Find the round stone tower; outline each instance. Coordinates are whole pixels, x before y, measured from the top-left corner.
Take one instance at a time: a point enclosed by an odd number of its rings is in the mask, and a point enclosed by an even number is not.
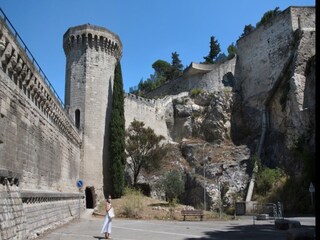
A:
[[[95,206],[96,198],[100,199],[103,198],[103,193],[107,193],[109,189],[107,171],[109,164],[109,156],[108,152],[109,140],[109,128],[111,116],[114,73],[116,63],[120,60],[122,52],[122,44],[118,36],[105,28],[87,24],[69,28],[63,36],[63,45],[66,58],[66,72],[65,105],[67,110],[74,120],[76,126],[82,133],[82,147],[80,175],[84,182],[87,198],[91,198],[93,207]]]

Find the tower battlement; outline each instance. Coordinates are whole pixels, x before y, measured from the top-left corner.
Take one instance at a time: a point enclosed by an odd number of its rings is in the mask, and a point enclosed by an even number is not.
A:
[[[71,49],[74,48],[86,49],[87,48],[94,48],[98,51],[103,51],[110,55],[115,57],[119,60],[122,54],[122,44],[120,39],[118,35],[105,28],[89,24],[85,24],[78,26],[69,28],[66,32],[63,37],[63,47],[66,55],[68,55]]]

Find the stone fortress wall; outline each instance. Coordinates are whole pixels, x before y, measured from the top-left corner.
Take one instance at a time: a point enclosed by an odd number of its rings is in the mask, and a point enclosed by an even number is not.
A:
[[[168,95],[173,95],[178,94],[182,92],[189,92],[193,89],[202,89],[205,91],[213,91],[218,90],[224,87],[223,81],[229,74],[232,78],[234,76],[236,60],[235,57],[225,62],[217,64],[203,64],[191,63],[190,66],[185,69],[182,76],[172,81],[170,81],[161,86],[149,93],[147,93],[147,97],[164,97]]]
[[[306,133],[312,118],[313,107],[308,105],[306,100],[308,95],[314,96],[314,90],[306,88],[312,83],[305,76],[305,72],[307,63],[315,54],[315,7],[289,7],[270,21],[257,28],[246,36],[237,40],[237,61],[235,71],[236,84],[235,89],[240,92],[245,106],[249,111],[251,120],[248,124],[248,128],[253,129],[257,129],[261,128],[261,119],[264,113],[269,120],[266,123],[270,129],[276,132],[285,132],[286,146],[290,148],[298,137]],[[283,105],[286,104],[285,111]]]
[[[235,72],[236,82],[236,89],[241,90],[244,102],[247,102],[257,106],[259,109],[264,104],[267,95],[273,87],[288,61],[294,49],[295,39],[294,33],[297,29],[306,30],[315,30],[315,11],[314,7],[289,7],[273,19],[259,27],[252,32],[237,41],[237,60]]]
[[[66,106],[65,111],[48,83],[45,76],[12,29],[1,18],[0,31],[0,166],[0,229],[1,239],[23,239],[34,236],[46,228],[59,223],[61,218],[68,220],[76,217],[79,196],[82,197],[76,186],[76,180],[84,176],[87,169],[82,161],[85,148],[81,148],[87,122],[96,121],[89,110],[90,99],[101,85],[88,84],[93,81],[92,75],[105,73],[103,69],[95,69],[91,72],[81,73],[85,77],[77,77],[81,82],[66,82]],[[271,89],[282,69],[281,63],[286,62],[288,55],[287,51],[292,41],[294,28],[314,29],[313,17],[315,8],[290,7],[272,21],[258,28],[247,36],[238,40],[238,56],[224,64],[207,68],[201,65],[193,64],[187,69],[183,77],[157,89],[153,94],[157,96],[167,96],[161,99],[150,100],[127,94],[125,101],[126,128],[134,118],[145,123],[158,133],[170,139],[166,123],[167,111],[174,98],[184,95],[194,88],[203,88],[207,90],[223,87],[222,81],[230,76],[235,80],[235,88],[242,91],[244,99],[259,108],[268,92],[264,89]],[[115,60],[108,55],[92,53],[108,45],[115,50],[115,45],[96,34],[92,34],[93,45],[87,55],[83,55],[77,44],[83,41],[82,34],[70,34],[70,48],[76,50],[70,59],[75,59],[80,56],[79,60],[93,65],[97,63],[92,56],[113,65]],[[111,68],[106,71],[108,78],[103,82],[108,84],[108,90],[112,89],[113,75]],[[90,94],[80,87],[84,81],[89,85]],[[74,72],[68,72],[72,63],[68,63],[66,71],[70,78]],[[82,98],[76,99],[76,95],[72,95],[78,88]],[[76,115],[76,110],[80,110],[80,122]],[[85,200],[81,198],[81,207],[84,208]],[[93,149],[96,145],[86,145]],[[120,56],[118,51],[115,58]],[[92,184],[97,184],[93,179]]]
[[[47,81],[43,73],[24,44],[5,17],[1,14],[0,21],[0,239],[25,239],[32,236],[46,228],[58,223],[60,219],[70,220],[75,217],[79,207],[79,197],[82,197],[81,205],[84,209],[83,194],[79,195],[76,182],[79,177],[81,136],[59,102]]]
[[[148,99],[140,97],[136,95],[130,94],[126,94],[125,101],[125,125],[127,129],[130,124],[134,119],[138,121],[144,122],[146,127],[149,127],[153,129],[157,135],[163,135],[167,140],[171,140],[170,134],[168,131],[167,122],[166,124],[167,117],[171,118],[172,116],[167,116],[166,109],[171,107],[173,99],[188,95],[188,92],[182,92],[176,95],[169,95],[163,98],[157,99]]]

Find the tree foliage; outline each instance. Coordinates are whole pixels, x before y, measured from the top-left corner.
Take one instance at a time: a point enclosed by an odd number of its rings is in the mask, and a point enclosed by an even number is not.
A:
[[[120,62],[118,62],[115,68],[115,73],[113,90],[112,109],[112,113],[110,127],[110,150],[109,148],[110,156],[110,166],[111,186],[111,190],[113,197],[119,197],[123,194],[124,186],[124,169],[126,160],[125,151],[125,129],[124,106],[124,96],[122,75],[121,66]]]
[[[162,79],[166,80],[168,79],[168,75],[170,71],[171,67],[170,63],[167,62],[163,60],[157,60],[152,64],[152,68],[155,70],[155,74],[156,74],[158,78],[164,78]]]
[[[176,198],[177,200],[178,196],[184,192],[184,182],[179,171],[175,170],[170,170],[166,175],[164,180],[163,181],[163,185],[166,196],[167,200],[168,198],[169,203],[172,203]]]
[[[251,32],[255,30],[255,27],[250,24],[249,25],[245,25],[243,32],[241,36],[242,37],[246,36],[247,35]]]
[[[237,51],[235,44],[234,46],[234,43],[233,43],[229,45],[227,49],[228,53],[228,57],[226,58],[231,59],[236,55],[236,51]]]
[[[134,119],[134,120],[130,125],[126,132],[126,149],[128,157],[130,157],[131,161],[128,165],[133,172],[133,184],[136,186],[139,175],[142,169],[143,169],[149,172],[160,167],[160,160],[162,155],[163,147],[161,141],[165,138],[161,135],[155,135],[154,130],[149,127],[146,128],[144,123]]]
[[[217,40],[216,41],[214,36],[211,36],[210,41],[210,50],[208,56],[204,57],[205,61],[204,63],[213,64],[215,59],[220,52],[221,51],[220,46],[220,45]]]
[[[270,10],[265,13],[264,14],[261,19],[256,25],[256,27],[258,27],[274,18],[276,16],[281,13],[281,9],[280,11],[279,7],[277,7],[273,10]]]
[[[173,80],[181,76],[182,75],[183,67],[183,66],[179,57],[179,54],[177,52],[173,52],[172,55],[172,59],[171,68],[169,76],[169,80]]]
[[[154,69],[154,73],[149,76],[150,77],[145,80],[141,79],[137,87],[131,87],[130,89],[130,93],[135,93],[143,96],[144,94],[149,92],[157,88],[162,85],[166,82],[172,80],[173,80],[181,76],[183,72],[183,66],[179,57],[179,55],[177,52],[173,52],[171,58],[172,56],[172,62],[171,64],[163,60],[159,59],[152,64],[152,68]]]
[[[263,168],[259,170],[257,175],[256,178],[257,192],[265,196],[266,196],[268,191],[278,182],[283,174],[282,175],[282,171],[278,168],[273,169],[266,167],[261,167]]]

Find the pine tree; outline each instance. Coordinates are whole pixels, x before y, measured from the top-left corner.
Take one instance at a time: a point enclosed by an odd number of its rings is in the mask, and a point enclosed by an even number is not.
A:
[[[231,45],[229,45],[227,49],[228,53],[228,57],[226,58],[230,59],[233,58],[236,54],[236,50],[237,50],[235,45],[234,44],[233,42]]]
[[[172,61],[170,73],[168,78],[170,79],[168,80],[173,80],[181,76],[182,74],[183,68],[183,64],[182,64],[180,59],[179,58],[179,54],[177,52],[173,52],[172,55]]]
[[[110,128],[110,173],[109,171],[111,182],[111,190],[113,197],[121,197],[123,193],[124,187],[124,171],[126,162],[125,147],[125,129],[124,106],[124,96],[122,75],[120,62],[118,62],[115,69],[115,73],[113,90],[112,109],[112,114]]]
[[[245,25],[242,35],[239,37],[243,37],[247,35],[251,32],[255,30],[255,27],[250,24],[249,25]]]
[[[217,40],[215,40],[214,36],[211,36],[210,41],[210,51],[208,55],[209,56],[204,57],[205,61],[204,63],[209,64],[213,64],[214,62],[214,60],[220,52],[221,51],[220,46],[220,45]]]

